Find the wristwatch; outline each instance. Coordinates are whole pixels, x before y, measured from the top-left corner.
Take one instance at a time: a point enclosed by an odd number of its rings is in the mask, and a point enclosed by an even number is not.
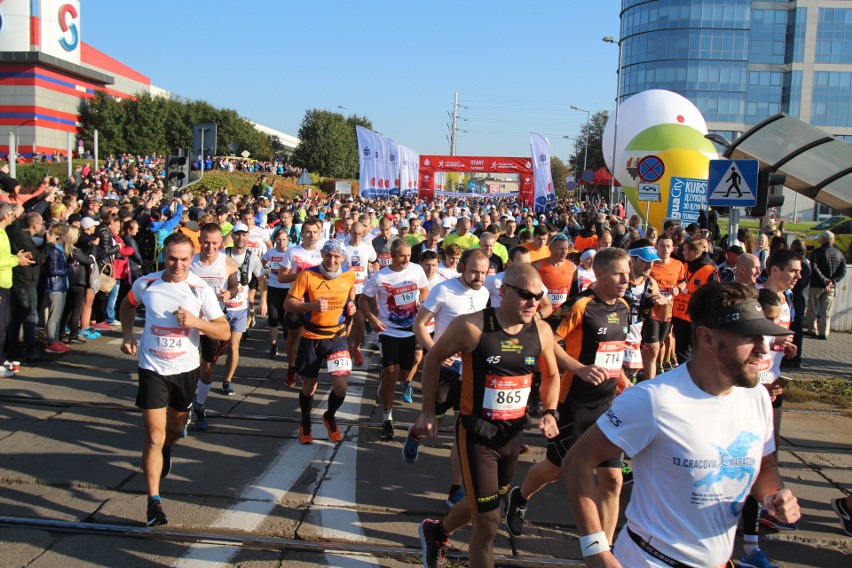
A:
[[[553,416],[556,421],[558,422],[560,418],[560,416],[558,410],[554,409],[547,409],[542,411],[543,416],[544,415],[549,415]]]

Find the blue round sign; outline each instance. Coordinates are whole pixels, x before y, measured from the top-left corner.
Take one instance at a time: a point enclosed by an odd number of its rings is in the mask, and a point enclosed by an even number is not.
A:
[[[590,183],[594,181],[595,177],[595,173],[593,170],[589,169],[589,170],[584,171],[582,175],[582,178],[585,182]]]
[[[658,157],[654,155],[644,156],[638,163],[637,168],[638,177],[643,181],[650,183],[656,182],[664,176],[665,168],[663,161]]]

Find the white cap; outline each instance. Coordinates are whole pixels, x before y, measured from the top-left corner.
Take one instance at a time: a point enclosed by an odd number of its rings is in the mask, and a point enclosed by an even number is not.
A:
[[[454,226],[449,218],[444,218],[441,224],[442,228],[451,228]]]
[[[96,226],[100,225],[100,222],[90,217],[84,217],[81,221],[81,225],[80,225],[82,229],[87,229]]]
[[[237,232],[247,232],[250,230],[249,229],[246,224],[245,224],[241,222],[237,222],[233,227],[232,232],[236,233]]]

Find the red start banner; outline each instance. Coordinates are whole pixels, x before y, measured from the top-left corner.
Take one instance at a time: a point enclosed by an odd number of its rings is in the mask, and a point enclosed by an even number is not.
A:
[[[525,203],[531,203],[533,199],[533,165],[530,158],[518,157],[460,156],[421,155],[419,173],[420,177],[419,196],[424,199],[430,200],[434,199],[434,181],[436,172],[478,172],[519,174],[520,183],[520,198]]]

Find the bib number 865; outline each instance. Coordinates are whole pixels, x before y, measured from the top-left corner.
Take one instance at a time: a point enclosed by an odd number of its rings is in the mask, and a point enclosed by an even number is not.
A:
[[[521,403],[523,398],[523,391],[518,390],[510,391],[512,390],[507,391],[501,390],[496,393],[495,403],[503,405],[504,404],[512,405]]]

